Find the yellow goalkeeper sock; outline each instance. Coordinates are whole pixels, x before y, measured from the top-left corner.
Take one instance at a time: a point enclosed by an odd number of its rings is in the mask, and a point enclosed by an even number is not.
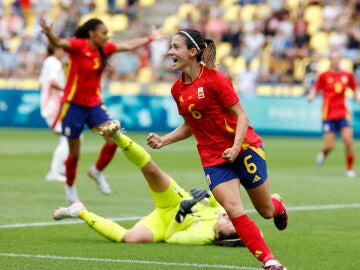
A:
[[[114,138],[116,144],[120,147],[126,158],[139,168],[141,169],[150,161],[151,157],[149,153],[141,146],[135,142],[131,140],[127,135],[121,134],[121,135]]]
[[[86,210],[81,210],[79,214],[79,218],[80,218],[86,222],[90,227],[103,236],[114,242],[121,242],[127,230],[118,224],[110,220],[101,217],[93,213]]]

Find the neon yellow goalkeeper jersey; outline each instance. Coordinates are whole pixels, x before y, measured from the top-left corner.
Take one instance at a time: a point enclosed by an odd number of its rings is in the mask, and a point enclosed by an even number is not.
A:
[[[184,219],[181,223],[176,222],[175,218],[173,218],[169,225],[165,238],[165,242],[169,243],[173,243],[195,245],[201,245],[212,244],[215,238],[214,225],[216,223],[219,213],[225,212],[221,206],[217,205],[214,207],[208,206],[201,203],[197,203],[192,209],[192,210],[196,209],[197,211],[191,214],[187,214]]]

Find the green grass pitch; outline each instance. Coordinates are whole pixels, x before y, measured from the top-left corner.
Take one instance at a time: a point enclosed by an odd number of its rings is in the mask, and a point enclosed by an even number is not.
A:
[[[213,246],[185,246],[160,243],[154,244],[128,244],[112,243],[91,230],[88,226],[78,220],[70,222],[54,222],[50,214],[57,206],[66,206],[63,184],[50,182],[44,180],[57,139],[49,130],[1,129],[0,131],[0,269],[85,269],[146,269],[260,269],[261,265],[246,248],[228,248]],[[322,144],[321,138],[296,138],[263,136],[267,157],[269,177],[272,191],[281,194],[289,210],[289,225],[285,231],[277,231],[271,220],[263,220],[254,210],[243,188],[242,195],[246,209],[262,230],[266,240],[275,255],[289,270],[359,269],[360,224],[360,141],[355,141],[357,157],[355,168],[358,174],[356,179],[345,178],[344,149],[342,142],[338,140],[336,147],[321,168],[314,166],[314,158]],[[147,214],[153,207],[145,182],[137,168],[124,158],[120,151],[105,172],[114,192],[109,196],[101,195],[94,182],[86,176],[86,171],[94,162],[103,143],[102,138],[93,133],[85,132],[76,182],[80,197],[88,209],[104,217],[112,218],[125,227],[131,226],[138,218]],[[129,133],[130,136],[149,151],[156,162],[186,188],[206,186],[200,162],[192,138],[159,150],[150,150],[145,143],[146,133]]]

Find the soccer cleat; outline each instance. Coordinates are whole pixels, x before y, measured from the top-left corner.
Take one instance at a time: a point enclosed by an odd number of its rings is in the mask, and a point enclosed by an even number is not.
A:
[[[105,176],[93,166],[94,167],[89,168],[88,172],[88,176],[93,179],[97,183],[99,190],[103,193],[107,195],[111,194],[111,189],[105,178]]]
[[[65,190],[66,200],[71,204],[75,203],[75,202],[79,201],[79,199],[75,185],[71,186],[65,185]]]
[[[346,176],[349,178],[355,178],[356,176],[356,174],[354,170],[347,170],[346,172]]]
[[[68,207],[61,207],[57,209],[53,212],[53,217],[55,220],[59,220],[67,218],[75,218],[79,217],[79,212],[82,210],[86,209],[84,205],[79,201],[77,201],[70,206]]]
[[[45,179],[47,181],[53,181],[60,182],[64,182],[66,181],[66,177],[64,175],[53,171],[50,171],[46,174]]]
[[[263,269],[270,270],[288,270],[283,266],[276,260],[271,260],[267,262],[266,262],[264,266],[263,265]]]
[[[286,268],[280,264],[276,265],[271,265],[263,268],[263,269],[270,270],[287,270],[287,268]]]
[[[120,122],[117,120],[110,120],[112,121],[108,121],[107,124],[104,125],[99,128],[99,134],[102,136],[107,136],[112,137],[118,134],[118,132],[120,129]]]
[[[278,230],[283,230],[287,227],[288,221],[288,214],[285,205],[282,200],[279,194],[272,194],[271,197],[275,199],[280,201],[282,204],[284,209],[283,212],[273,218],[274,219],[274,223]]]
[[[316,162],[316,165],[320,167],[323,163],[325,159],[325,156],[323,152],[320,152],[316,157],[315,164]]]

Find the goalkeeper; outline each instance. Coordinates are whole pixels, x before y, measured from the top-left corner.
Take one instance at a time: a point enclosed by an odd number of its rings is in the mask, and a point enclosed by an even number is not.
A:
[[[176,183],[171,177],[161,170],[151,158],[148,152],[142,147],[133,141],[127,136],[121,133],[119,121],[113,120],[100,128],[100,134],[104,136],[111,135],[127,159],[139,168],[143,174],[149,186],[151,195],[155,204],[155,209],[148,215],[140,220],[132,228],[127,229],[115,222],[101,217],[87,210],[81,202],[76,202],[67,208],[61,207],[54,211],[53,216],[55,220],[60,220],[66,218],[79,218],[83,220],[93,229],[113,242],[136,243],[161,242],[194,245],[204,245],[213,243],[226,246],[243,246],[242,242],[237,235],[231,221],[223,209],[216,201],[210,193],[205,190],[199,189],[192,189],[190,193],[187,192]]]

